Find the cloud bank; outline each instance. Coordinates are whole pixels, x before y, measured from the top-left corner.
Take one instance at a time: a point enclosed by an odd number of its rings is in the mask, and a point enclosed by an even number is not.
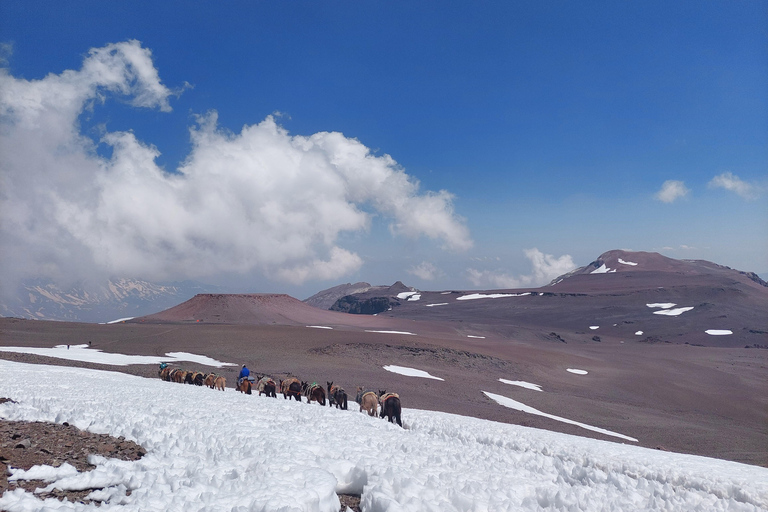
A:
[[[4,263],[3,279],[11,275],[40,275],[54,278],[84,276],[95,273],[161,279],[209,276],[222,272],[239,273],[260,272],[269,277],[297,284],[314,279],[335,279],[361,268],[362,258],[339,245],[338,238],[343,232],[366,232],[375,215],[389,220],[392,235],[435,239],[447,250],[465,250],[473,244],[464,221],[453,211],[453,196],[448,191],[419,192],[419,182],[409,175],[388,155],[376,156],[362,143],[339,133],[323,132],[308,136],[289,135],[271,116],[234,134],[219,127],[216,111],[200,115],[190,131],[192,150],[177,172],[168,173],[155,164],[159,151],[130,132],[106,132],[99,141],[113,148],[110,159],[96,154],[96,142],[80,132],[79,117],[117,94],[134,106],[171,111],[169,100],[177,92],[163,85],[148,50],[135,40],[90,50],[80,70],[70,70],[29,81],[11,76],[6,69],[0,69],[0,247]]]
[[[548,283],[557,277],[577,268],[571,256],[566,254],[557,258],[552,255],[542,253],[536,248],[523,251],[532,264],[532,273],[527,275],[513,276],[503,272],[495,271],[479,270],[472,268],[467,269],[467,275],[471,283],[477,287],[489,287],[505,289],[510,288],[519,288],[540,286]]]
[[[656,199],[666,203],[672,203],[678,199],[684,197],[689,193],[689,189],[685,185],[683,181],[675,180],[667,180],[662,185],[661,189],[655,195]]]

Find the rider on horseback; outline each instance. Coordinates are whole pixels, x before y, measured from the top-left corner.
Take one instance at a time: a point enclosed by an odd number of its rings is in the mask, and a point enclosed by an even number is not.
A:
[[[246,366],[244,363],[238,377],[238,387],[242,382],[243,380],[249,378],[250,372],[250,371]]]

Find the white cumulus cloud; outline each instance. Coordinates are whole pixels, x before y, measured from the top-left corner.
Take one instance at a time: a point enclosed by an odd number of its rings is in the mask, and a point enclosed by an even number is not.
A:
[[[515,276],[502,271],[486,270],[480,270],[472,268],[467,269],[467,276],[471,283],[476,287],[515,288],[540,286],[549,282],[553,279],[576,268],[571,256],[566,254],[559,257],[543,253],[536,248],[524,250],[525,255],[531,262],[532,269],[531,274]]]
[[[758,195],[758,190],[756,186],[742,180],[731,172],[726,172],[714,177],[707,185],[711,188],[721,188],[735,193],[741,197],[748,200],[756,199]]]
[[[675,180],[667,180],[662,185],[661,189],[656,193],[655,197],[659,200],[666,203],[671,203],[680,198],[684,197],[689,193],[689,189],[685,185],[683,181]]]
[[[343,232],[366,232],[374,215],[387,219],[393,235],[437,239],[446,249],[463,250],[473,245],[467,226],[453,210],[453,195],[446,191],[420,192],[418,181],[409,175],[388,155],[376,156],[358,140],[330,131],[307,136],[291,135],[270,116],[233,134],[219,126],[216,111],[200,115],[190,130],[192,150],[177,171],[169,173],[157,165],[158,149],[129,132],[105,132],[100,141],[113,149],[110,159],[96,154],[96,142],[80,132],[79,115],[119,94],[132,106],[170,111],[170,97],[178,93],[163,85],[148,50],[135,40],[90,50],[80,70],[69,70],[37,80],[16,78],[0,68],[0,249],[4,262],[3,278],[13,275],[85,276],[97,273],[158,279],[210,276],[220,272],[255,273],[297,284],[313,279],[335,279],[360,268],[364,261],[356,254],[340,246],[338,239]]]

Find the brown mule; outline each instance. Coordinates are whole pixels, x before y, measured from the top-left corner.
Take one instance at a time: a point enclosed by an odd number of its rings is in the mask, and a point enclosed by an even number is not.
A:
[[[356,400],[360,406],[360,412],[364,411],[364,410],[368,412],[369,416],[378,416],[378,407],[379,403],[378,396],[374,391],[363,391],[363,388],[359,387]]]
[[[238,385],[236,389],[241,392],[249,395],[252,394],[252,386],[251,382],[247,379],[243,379]]]
[[[382,419],[386,417],[390,423],[394,423],[393,418],[398,425],[402,427],[401,416],[401,402],[398,394],[394,393],[388,393],[385,391],[379,391],[380,397],[379,402],[380,400],[381,409],[380,416]]]
[[[281,392],[284,396],[284,399],[289,399],[292,397],[301,403],[301,382],[296,378],[291,377],[280,381],[280,386]]]
[[[326,395],[325,391],[321,385],[314,383],[310,384],[306,382],[302,382],[302,389],[303,393],[307,398],[307,403],[314,401],[318,402],[320,405],[324,406],[326,401]]]
[[[264,394],[269,397],[276,397],[276,385],[275,381],[271,378],[267,376],[263,376],[259,378],[258,377],[257,388],[260,397],[263,393]]]

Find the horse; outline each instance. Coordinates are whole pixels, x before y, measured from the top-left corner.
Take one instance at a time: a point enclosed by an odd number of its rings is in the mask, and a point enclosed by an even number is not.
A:
[[[236,388],[239,391],[248,395],[252,394],[252,384],[250,380],[246,378],[243,378],[238,384]]]
[[[219,390],[224,391],[226,386],[226,381],[225,377],[221,376],[216,376],[214,381],[214,385],[215,389]]]
[[[297,378],[292,377],[284,380],[280,380],[280,386],[281,392],[284,396],[284,399],[290,399],[290,397],[294,397],[297,401],[301,402],[301,383]]]
[[[159,376],[162,380],[166,381],[170,381],[170,375],[173,369],[169,366],[165,366],[165,367],[160,369],[159,372]]]
[[[336,408],[340,408],[343,410],[347,410],[347,395],[344,389],[338,386],[334,386],[332,381],[327,383],[328,395],[329,406],[336,405]]]
[[[401,416],[401,402],[398,394],[394,393],[386,393],[386,391],[380,390],[379,392],[381,408],[380,417],[383,418],[387,417],[390,423],[394,423],[393,418],[395,419],[398,425],[402,427]]]
[[[260,396],[264,394],[269,397],[276,397],[276,386],[275,381],[271,378],[267,376],[263,376],[258,378],[257,387]]]
[[[194,372],[192,378],[192,384],[193,384],[197,386],[203,386],[205,378],[205,375],[201,372]]]
[[[360,412],[366,410],[370,416],[378,416],[378,397],[376,393],[372,391],[364,391],[362,387],[358,387],[356,401],[360,406]]]
[[[307,398],[307,403],[311,403],[313,400],[324,406],[326,402],[326,395],[325,391],[322,386],[314,382],[310,384],[306,382],[302,382],[302,389],[303,393]]]

